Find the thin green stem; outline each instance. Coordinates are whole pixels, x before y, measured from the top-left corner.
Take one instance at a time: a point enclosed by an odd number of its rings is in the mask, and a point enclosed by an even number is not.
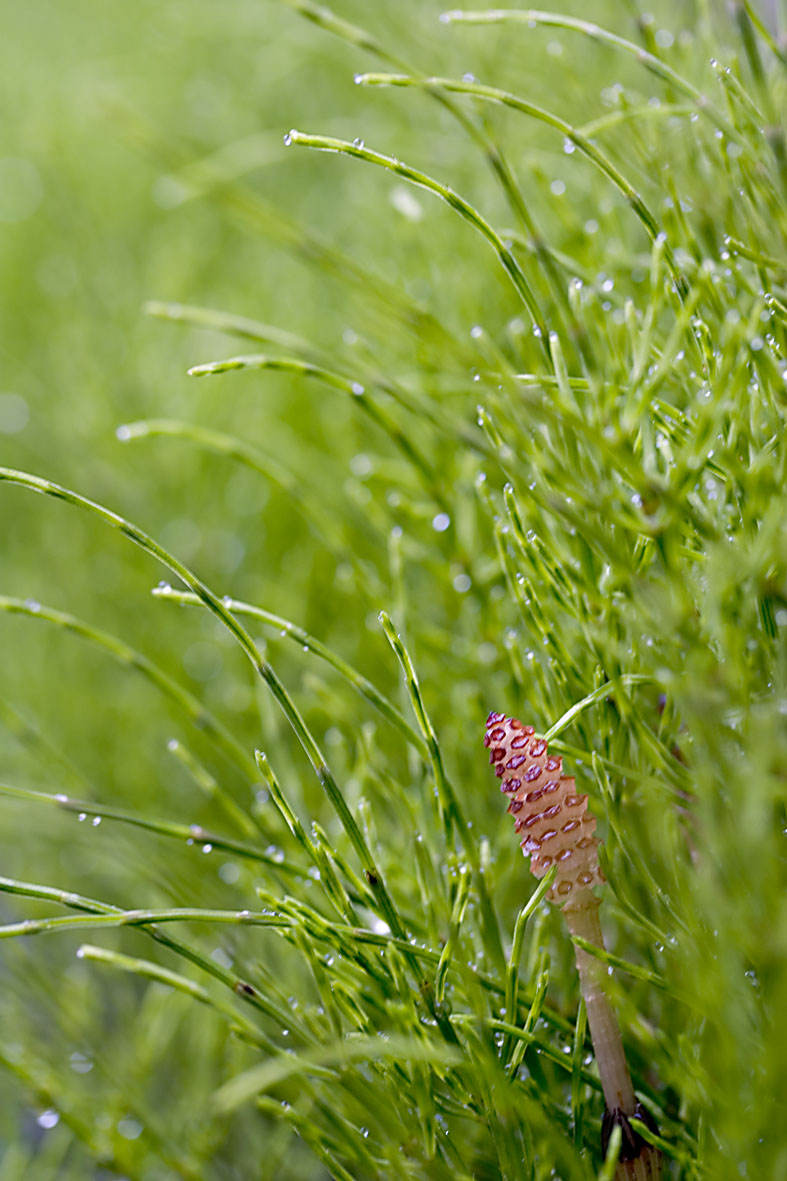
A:
[[[384,168],[413,184],[435,194],[457,212],[489,242],[529,313],[544,347],[548,354],[548,334],[545,320],[531,287],[511,249],[480,213],[462,196],[420,170],[405,164],[399,160],[351,142],[332,137],[309,134],[293,129],[286,136],[288,143],[317,150],[347,155]]]
[[[268,1048],[268,1039],[262,1036],[256,1026],[220,996],[215,996],[202,986],[178,973],[147,960],[83,943],[77,951],[77,957],[84,960],[105,964],[168,986],[217,1011],[235,1025],[249,1041],[261,1048]],[[3,932],[6,928],[0,928],[0,938]],[[53,920],[63,922],[69,920]]]
[[[247,1003],[274,1021],[279,1028],[290,1023],[292,1018],[246,981],[217,963],[212,957],[204,955],[199,950],[159,929],[153,924],[142,923],[140,929],[159,943],[219,981]],[[35,883],[30,883],[0,876],[0,892],[4,892],[51,902],[95,916],[116,917],[124,913],[122,909],[78,893]]]
[[[76,930],[133,926],[145,926],[158,923],[187,922],[198,922],[273,927],[288,926],[288,922],[275,915],[256,914],[248,911],[227,911],[196,908],[175,908],[167,909],[130,910],[97,915],[83,915],[26,920],[10,924],[0,925],[0,939]],[[5,879],[0,879],[0,889],[5,889]]]
[[[161,692],[177,704],[186,714],[194,726],[209,736],[217,747],[243,772],[247,780],[256,780],[256,768],[246,749],[200,700],[184,688],[152,660],[117,637],[71,615],[29,599],[24,600],[0,594],[0,610],[51,623],[100,647],[122,664],[138,671]],[[0,473],[0,479],[9,479]],[[76,497],[75,504],[83,499]]]
[[[628,40],[594,23],[559,13],[530,9],[518,10],[493,9],[485,11],[453,10],[442,13],[440,19],[445,23],[459,23],[476,25],[506,23],[522,24],[529,28],[539,25],[561,28],[576,31],[592,39],[609,45],[631,56],[652,73],[692,100],[698,110],[706,115],[730,137],[737,140],[736,131],[714,107],[706,96],[661,59],[634,42]]]
[[[548,110],[521,98],[510,92],[473,81],[434,76],[423,79],[406,75],[367,73],[356,78],[359,84],[401,87],[428,87],[466,95],[503,105],[536,119],[556,129],[575,146],[616,186],[641,222],[652,240],[656,239],[663,231],[641,196],[610,159],[577,128]],[[671,260],[671,266],[677,278],[677,271],[668,251],[667,257]]]
[[[53,498],[87,511],[121,533],[177,576],[221,622],[236,640],[284,713],[303,748],[359,859],[386,921],[397,935],[404,936],[405,931],[386,889],[379,869],[319,747],[305,723],[300,713],[270,664],[262,655],[249,634],[225,606],[220,598],[187,567],[136,525],[101,505],[71,490],[38,476],[0,466],[0,482],[7,482]]]
[[[482,916],[485,947],[493,962],[503,971],[505,962],[498,920],[489,893],[485,874],[475,839],[453,788],[446,774],[438,738],[424,703],[418,679],[408,651],[385,611],[378,615],[384,631],[401,667],[407,692],[420,729],[428,749],[443,824],[446,843],[450,842],[451,830],[455,829],[475,873]]]
[[[240,842],[206,829],[202,826],[147,818],[134,811],[129,811],[97,801],[75,798],[62,793],[51,794],[0,783],[0,795],[25,801],[47,804],[82,817],[122,823],[204,849],[220,850],[267,867],[276,873],[297,879],[303,877],[307,872],[306,867],[295,865],[285,859],[264,852],[252,844]]]
[[[436,487],[435,474],[429,463],[407,435],[370,395],[363,384],[338,372],[297,357],[276,357],[263,354],[252,354],[239,356],[193,366],[187,371],[189,376],[200,377],[219,374],[235,370],[262,370],[291,373],[316,380],[350,395],[362,410],[381,428],[417,471],[429,489],[434,493]]]
[[[340,560],[353,560],[352,548],[346,543],[334,515],[328,511],[317,493],[300,476],[254,446],[234,436],[182,420],[164,419],[147,419],[124,424],[117,428],[116,435],[120,442],[126,443],[160,437],[181,439],[241,464],[277,485],[288,497],[320,539],[326,542]],[[353,524],[368,530],[368,520],[359,514],[353,514]]]
[[[282,637],[290,640],[303,650],[307,650],[332,667],[392,725],[399,731],[422,757],[427,758],[429,753],[426,743],[407,721],[394,704],[367,678],[318,639],[293,622],[279,615],[252,604],[226,596],[224,602],[229,611],[257,619],[275,629]],[[199,605],[200,600],[193,593],[176,591],[171,588],[154,588],[153,592],[155,596],[174,603],[185,605]]]

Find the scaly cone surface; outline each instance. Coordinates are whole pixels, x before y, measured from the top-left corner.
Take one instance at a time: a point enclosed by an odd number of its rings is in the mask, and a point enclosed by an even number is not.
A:
[[[598,839],[595,835],[596,818],[587,812],[587,795],[576,795],[575,779],[562,775],[562,759],[549,756],[545,740],[535,737],[534,728],[494,711],[487,719],[484,743],[490,750],[490,760],[501,783],[501,791],[510,796],[508,811],[515,817],[515,831],[520,834],[523,853],[530,858],[530,868],[537,877],[543,877],[553,864],[557,866],[556,877],[547,897],[565,910],[588,906],[591,888],[605,880],[598,863]]]

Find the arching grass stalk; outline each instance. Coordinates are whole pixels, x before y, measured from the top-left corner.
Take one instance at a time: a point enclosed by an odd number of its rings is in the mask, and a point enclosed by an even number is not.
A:
[[[598,839],[595,835],[595,818],[587,812],[587,795],[576,795],[575,780],[562,774],[562,758],[549,756],[546,740],[536,737],[533,728],[500,713],[491,712],[487,720],[484,742],[504,793],[511,798],[507,809],[515,818],[515,831],[522,836],[521,845],[535,877],[542,878],[551,870],[555,877],[545,896],[560,908],[575,944],[577,969],[606,1105],[602,1126],[602,1147],[606,1157],[613,1131],[618,1128],[621,1139],[615,1178],[619,1181],[657,1181],[661,1174],[661,1155],[631,1125],[632,1116],[654,1134],[658,1131],[652,1116],[635,1096],[617,1020],[605,990],[605,966],[591,950],[604,948],[599,916],[600,901],[591,890],[604,881],[598,860]]]
[[[390,722],[424,758],[430,757],[426,742],[417,734],[394,704],[369,680],[314,636],[284,617],[243,601],[225,597],[224,602],[228,609],[234,613],[257,619],[275,629],[283,638],[291,640],[301,649],[312,653],[332,667]],[[179,605],[199,605],[200,601],[196,595],[190,592],[179,592],[170,587],[155,587],[152,592],[154,596]]]
[[[252,758],[239,741],[201,701],[177,682],[162,668],[141,652],[133,648],[123,640],[72,615],[30,599],[24,600],[0,594],[0,611],[50,623],[63,630],[86,640],[107,652],[122,665],[136,670],[184,712],[194,726],[209,737],[212,742],[241,772],[248,782],[256,782],[256,768]]]
[[[222,600],[184,564],[136,525],[98,503],[56,483],[26,472],[0,467],[0,483],[7,482],[56,499],[87,511],[121,533],[177,576],[221,622],[234,638],[286,716],[342,826],[362,866],[382,915],[396,936],[405,937],[406,933],[364,836],[328,766],[325,757],[283,684],[248,632],[229,611]]]
[[[656,218],[637,191],[610,159],[577,128],[550,111],[505,90],[473,81],[444,77],[431,76],[423,79],[401,74],[369,73],[355,76],[358,85],[440,89],[503,105],[536,119],[556,129],[581,152],[616,186],[642,223],[653,241],[662,231]],[[670,254],[670,265],[674,269]]]
[[[343,535],[343,531],[312,487],[306,487],[303,479],[275,458],[243,440],[227,433],[212,430],[191,422],[171,419],[148,419],[123,424],[116,429],[116,438],[123,444],[163,437],[178,439],[242,465],[276,485],[288,498],[318,539],[332,551],[338,561],[351,561],[359,578],[363,579],[364,575]],[[362,514],[356,514],[352,523],[366,527]]]
[[[471,114],[445,90],[426,86],[427,93],[453,117],[479,151],[498,183],[521,227],[536,258],[551,286],[552,291],[564,314],[570,318],[572,332],[579,333],[579,324],[573,315],[554,257],[535,221],[529,200],[519,185],[506,154],[491,132],[485,120]],[[414,77],[420,76],[410,63],[375,39],[366,29],[345,20],[326,7],[307,0],[284,0],[307,20],[401,72]]]
[[[436,499],[441,500],[439,490],[435,490],[435,479],[427,461],[419,452],[410,439],[370,396],[363,384],[335,371],[296,357],[282,357],[263,354],[248,354],[192,366],[187,370],[188,376],[201,377],[225,373],[230,371],[247,369],[291,373],[317,381],[351,395],[355,401],[364,411],[391,439],[425,481],[428,489],[434,492]]]
[[[143,932],[209,976],[217,980],[243,1001],[270,1019],[280,1028],[283,1021],[288,1021],[286,1013],[276,1002],[196,947],[159,929],[154,919],[150,921],[135,923]],[[127,913],[117,906],[67,890],[0,876],[0,893],[8,893],[55,903],[94,916],[117,917]],[[40,919],[38,926],[32,928],[26,924],[14,924],[12,934],[22,936],[64,929]],[[272,1052],[275,1045],[266,1037],[266,1048]],[[264,1037],[263,1030],[258,1030],[259,1037]],[[289,1025],[293,1029],[293,1022],[289,1020]],[[121,921],[118,925],[128,925]]]
[[[639,64],[693,101],[698,111],[704,113],[729,137],[735,139],[739,138],[735,129],[712,104],[707,96],[660,58],[649,52],[640,45],[624,38],[594,23],[560,13],[531,9],[491,9],[486,11],[453,10],[442,13],[440,19],[443,24],[461,24],[476,25],[506,23],[519,24],[530,28],[540,25],[575,31],[599,42],[607,44],[622,52],[633,56]]]
[[[329,369],[337,363],[335,356],[324,352],[315,345],[292,333],[264,323],[209,308],[175,303],[152,302],[144,306],[149,315],[185,325],[211,329],[226,335],[277,345],[290,355]],[[421,423],[426,421],[452,439],[458,439],[481,454],[489,454],[478,433],[467,429],[448,412],[441,409],[431,398],[421,395],[379,368],[376,356],[364,357],[353,354],[354,374],[367,389],[385,393],[407,411],[417,416]],[[121,442],[161,434],[181,435],[228,454],[254,468],[262,458],[267,471],[273,472],[274,462],[270,456],[261,457],[260,452],[237,439],[190,424],[171,420],[153,419],[119,426],[117,435]],[[280,478],[302,484],[285,469],[277,465]],[[356,523],[363,528],[362,515]],[[475,363],[475,356],[467,362]]]
[[[523,271],[510,248],[488,222],[466,199],[449,187],[421,171],[397,159],[367,148],[362,143],[345,141],[334,137],[309,134],[293,128],[285,137],[285,144],[303,146],[322,151],[343,154],[383,167],[411,183],[436,195],[457,212],[489,242],[531,317],[539,338],[549,356],[548,330],[541,308]]]
[[[255,238],[262,235],[306,261],[310,267],[336,279],[349,291],[363,296],[365,302],[372,301],[400,331],[416,334],[426,347],[447,346],[453,350],[457,343],[447,328],[418,301],[407,294],[400,286],[365,268],[349,256],[331,245],[320,235],[242,183],[228,180],[223,170],[211,159],[203,161],[201,169],[194,169],[192,145],[162,136],[159,126],[125,109],[123,116],[127,140],[176,179],[184,167],[191,167],[189,182],[195,196],[210,196],[230,221]]]
[[[0,782],[0,797],[7,797],[30,803],[48,805],[79,816],[80,820],[91,818],[94,827],[100,820],[121,823],[181,842],[185,842],[199,849],[220,850],[257,864],[264,865],[276,875],[291,878],[302,878],[308,870],[305,866],[281,859],[279,851],[276,855],[261,850],[253,844],[242,842],[216,833],[197,824],[188,824],[149,818],[137,812],[116,807],[93,799],[73,798],[62,792],[52,794]]]

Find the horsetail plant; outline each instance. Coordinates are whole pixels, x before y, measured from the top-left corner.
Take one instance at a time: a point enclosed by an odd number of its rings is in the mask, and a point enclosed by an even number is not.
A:
[[[502,713],[491,712],[487,718],[484,745],[490,749],[490,760],[501,783],[501,791],[511,798],[507,809],[515,818],[515,832],[520,835],[523,854],[530,857],[530,870],[540,880],[554,867],[554,877],[545,897],[561,910],[575,945],[577,969],[606,1106],[602,1124],[602,1149],[607,1156],[614,1130],[619,1127],[619,1156],[615,1176],[618,1181],[658,1181],[661,1175],[661,1153],[641,1137],[630,1122],[633,1117],[655,1134],[659,1132],[651,1114],[636,1098],[625,1057],[618,1022],[604,988],[604,966],[592,951],[605,948],[599,918],[600,900],[592,891],[605,880],[599,864],[595,817],[587,811],[587,795],[576,794],[575,778],[562,775],[562,758],[550,756],[545,739],[536,736],[534,728]]]

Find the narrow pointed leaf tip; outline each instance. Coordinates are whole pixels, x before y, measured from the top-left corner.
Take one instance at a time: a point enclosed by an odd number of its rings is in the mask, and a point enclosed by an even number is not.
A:
[[[515,817],[515,831],[520,835],[523,854],[530,857],[530,869],[540,879],[554,864],[557,873],[546,898],[563,908],[578,909],[591,903],[591,888],[605,880],[598,863],[598,839],[595,835],[596,818],[587,811],[587,795],[576,795],[575,778],[562,775],[562,758],[550,757],[545,739],[536,737],[534,728],[501,713],[491,712],[487,718],[484,745],[490,749],[490,760],[501,783],[501,791],[510,797],[508,811]]]

